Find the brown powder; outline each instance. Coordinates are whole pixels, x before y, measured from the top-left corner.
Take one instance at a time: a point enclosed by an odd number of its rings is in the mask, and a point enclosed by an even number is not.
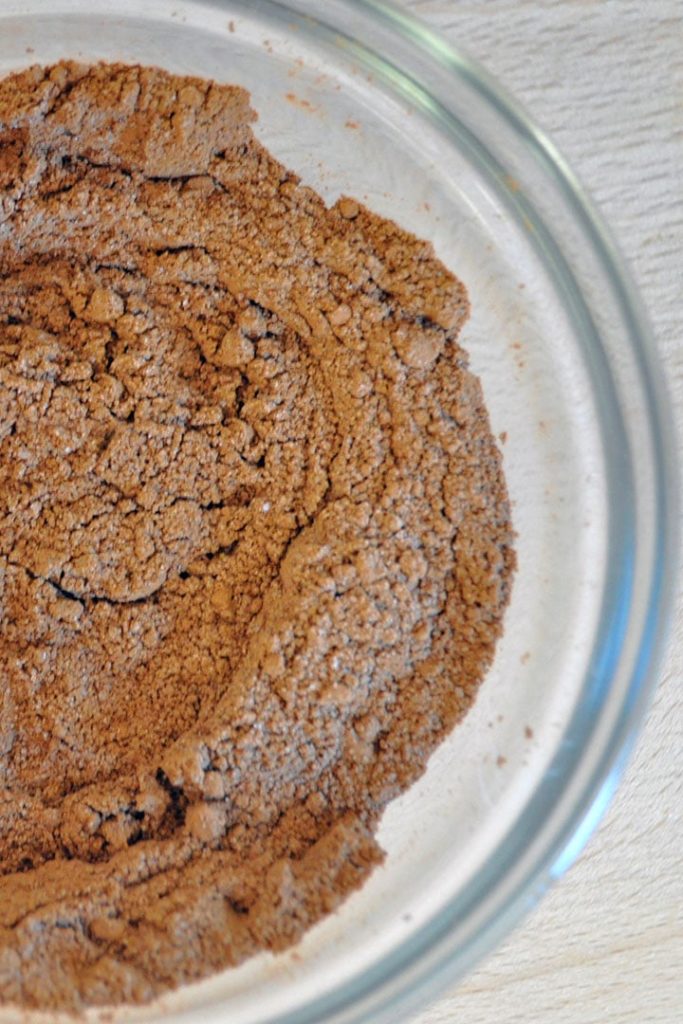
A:
[[[0,822],[0,1000],[43,1009],[145,1000],[240,961],[262,948],[283,949],[360,885],[383,855],[372,835],[385,804],[422,774],[429,754],[471,703],[500,633],[514,559],[506,489],[478,383],[455,340],[469,308],[464,288],[436,259],[430,246],[345,197],[330,209],[253,139],[248,97],[242,90],[138,67],[61,64],[0,81]]]

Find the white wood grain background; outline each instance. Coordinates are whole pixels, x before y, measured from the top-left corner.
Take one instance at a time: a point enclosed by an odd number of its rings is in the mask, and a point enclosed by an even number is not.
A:
[[[683,438],[683,0],[404,0],[408,7],[484,63],[550,133],[594,197],[622,247],[649,308]],[[683,590],[679,590],[678,613],[659,689],[640,743],[612,808],[579,862],[505,944],[465,981],[417,1017],[413,1024],[676,1024],[683,1021],[683,701]]]

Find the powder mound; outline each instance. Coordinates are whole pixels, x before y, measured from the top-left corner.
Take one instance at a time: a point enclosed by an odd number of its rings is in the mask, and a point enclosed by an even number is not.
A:
[[[469,309],[464,287],[435,257],[431,247],[346,196],[330,209],[256,141],[245,91],[137,66],[60,64],[16,74],[0,82],[0,902],[0,1001],[50,1010],[149,1000],[166,990],[240,962],[260,949],[282,950],[362,883],[382,855],[373,834],[384,806],[423,773],[429,754],[467,709],[495,651],[514,566],[508,499],[478,382],[456,340]]]

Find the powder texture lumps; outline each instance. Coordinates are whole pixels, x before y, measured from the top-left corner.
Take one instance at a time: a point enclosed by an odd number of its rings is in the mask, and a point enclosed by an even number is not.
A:
[[[0,81],[0,902],[0,1000],[33,1007],[77,1009],[96,1004],[146,1001],[170,988],[239,962],[260,949],[283,949],[363,882],[382,855],[373,834],[384,806],[422,773],[430,753],[466,710],[494,654],[514,564],[507,492],[479,386],[456,339],[469,310],[465,289],[424,243],[345,196],[330,209],[256,141],[245,91],[138,67],[61,63]]]

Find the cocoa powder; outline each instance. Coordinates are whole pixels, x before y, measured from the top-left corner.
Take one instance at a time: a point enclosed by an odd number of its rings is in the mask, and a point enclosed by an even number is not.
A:
[[[46,1009],[144,1001],[266,949],[283,949],[360,885],[383,856],[373,835],[384,806],[423,773],[430,752],[467,709],[491,660],[508,596],[514,560],[506,487],[479,386],[456,339],[469,310],[464,287],[435,257],[431,247],[347,197],[330,208],[255,141],[247,94],[236,88],[137,67],[61,63],[16,74],[0,82],[0,723],[0,1001]]]

